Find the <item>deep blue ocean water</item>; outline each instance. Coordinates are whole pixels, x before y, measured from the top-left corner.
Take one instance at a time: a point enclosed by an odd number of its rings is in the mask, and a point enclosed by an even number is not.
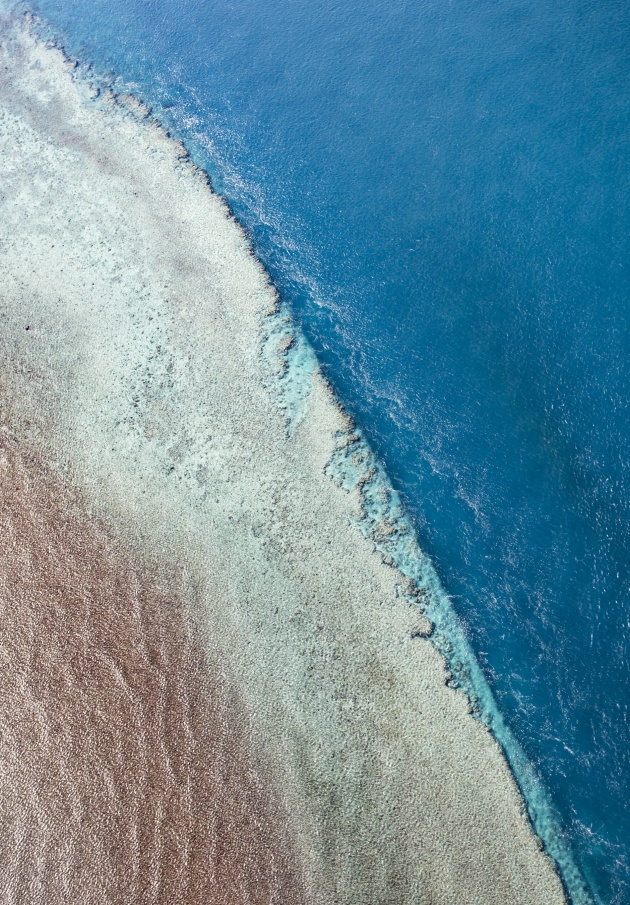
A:
[[[468,634],[504,715],[559,810],[578,860],[597,900],[618,905],[630,904],[630,635],[628,531],[630,508],[627,382],[629,272],[630,5],[622,0],[388,0],[82,0],[38,0],[33,4],[72,54],[135,89],[186,144],[249,231],[258,253],[296,314],[338,393],[359,422],[400,492]]]

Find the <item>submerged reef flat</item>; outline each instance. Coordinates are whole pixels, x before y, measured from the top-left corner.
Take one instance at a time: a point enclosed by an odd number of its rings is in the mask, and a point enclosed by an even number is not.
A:
[[[318,369],[280,316],[276,294],[238,225],[184,152],[137,101],[97,89],[56,49],[37,40],[24,20],[3,23],[0,68],[0,312],[3,529],[3,671],[0,719],[14,741],[0,747],[5,832],[0,847],[2,893],[8,902],[39,902],[49,889],[71,902],[194,902],[200,888],[210,901],[413,905],[551,905],[565,901],[560,879],[529,825],[524,804],[498,745],[450,678],[445,662],[429,637],[431,625],[405,588],[406,579],[357,527],[361,495],[331,478],[329,466],[350,425]],[[291,413],[288,358],[305,357],[310,389]]]

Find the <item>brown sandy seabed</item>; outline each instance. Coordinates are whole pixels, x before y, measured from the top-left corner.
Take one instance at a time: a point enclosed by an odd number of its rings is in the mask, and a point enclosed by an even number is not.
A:
[[[338,664],[326,673],[304,680],[303,700],[278,673],[258,695],[236,688],[235,673],[256,677],[244,645],[229,668],[196,637],[185,595],[159,564],[127,550],[55,468],[26,429],[0,432],[0,753],[0,900],[8,905],[62,903],[252,903],[373,905],[511,902],[556,905],[564,899],[557,877],[529,830],[515,787],[494,741],[466,713],[466,705],[444,686],[444,665],[427,640],[402,649],[393,635],[412,631],[418,618],[398,609],[394,580],[347,525],[348,507],[320,474],[329,449],[313,422],[305,431],[304,450],[292,454],[314,485],[312,494],[299,473],[293,500],[285,485],[283,434],[264,411],[260,419],[240,388],[232,403],[269,447],[269,486],[284,488],[281,563],[302,606],[302,623],[318,623],[306,640],[317,654]],[[140,185],[138,203],[116,192],[124,135],[107,151],[107,135],[117,128],[116,114],[92,112],[89,126],[103,131],[98,152],[81,143],[81,121],[67,134],[55,124],[48,148],[68,142],[76,161],[83,154],[92,172],[107,172],[113,186],[101,205],[106,229],[111,221],[123,271],[134,259],[116,232],[139,205],[161,222],[154,186]],[[230,261],[243,237],[222,233],[224,216],[186,175],[171,179],[181,159],[149,123],[147,152],[137,151],[136,179],[150,165],[156,141],[165,204],[196,206],[217,231],[218,261]],[[60,110],[83,110],[64,65],[22,35],[20,47],[35,80],[19,100],[38,130],[60,90]],[[248,614],[238,628],[252,644],[295,661],[295,636],[270,610],[265,588],[282,605],[280,567],[266,560],[258,626],[250,630]],[[277,695],[279,754],[271,769],[250,702],[262,709],[271,692]],[[45,249],[56,227],[32,244],[62,294],[67,284],[55,255]],[[6,282],[0,294],[16,337],[24,328],[14,309],[28,298]],[[235,337],[252,328],[248,305],[235,295],[228,307]],[[313,404],[331,436],[341,423],[320,387]],[[309,752],[295,755],[286,739],[317,736],[312,760],[320,772],[314,777]],[[25,177],[49,179],[45,151],[25,166]],[[291,550],[307,523],[318,559]],[[33,268],[16,271],[13,250],[3,278],[15,273],[29,287]],[[167,232],[161,254],[167,274],[182,272],[167,259],[172,244]],[[262,298],[267,290],[256,268],[244,272]],[[43,208],[54,223],[56,192],[48,186]],[[216,279],[216,260],[198,265],[202,280]],[[60,89],[46,85],[41,62],[54,68]],[[7,385],[6,413],[22,404]],[[352,696],[356,716],[336,715]],[[320,617],[334,626],[331,640],[321,633]],[[11,338],[2,348],[18,355],[20,343]],[[249,456],[249,434],[242,432],[243,458]],[[235,481],[215,482],[228,496]],[[68,288],[68,310],[78,310]],[[264,732],[276,727],[259,717]],[[212,585],[205,606],[212,612]]]
[[[16,442],[0,436],[0,821],[3,838],[0,850],[0,900],[4,903],[192,903],[287,903],[303,901],[300,875],[287,842],[280,809],[265,785],[252,755],[252,736],[246,712],[216,669],[211,668],[195,640],[184,606],[162,589],[156,577],[139,572],[82,511],[63,485],[30,455],[20,455]]]

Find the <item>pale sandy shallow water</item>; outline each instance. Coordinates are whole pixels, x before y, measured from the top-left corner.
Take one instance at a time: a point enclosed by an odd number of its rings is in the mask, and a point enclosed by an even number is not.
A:
[[[164,815],[151,843],[164,850],[209,827],[209,850],[226,845],[226,877],[235,861],[247,865],[226,901],[382,903],[550,903],[564,901],[561,883],[529,826],[519,794],[496,741],[472,715],[465,694],[448,686],[444,661],[426,636],[431,625],[404,595],[405,579],[351,523],[361,515],[358,492],[348,494],[325,474],[339,440],[350,428],[313,363],[311,387],[290,430],[272,387],[268,324],[278,300],[238,227],[178,146],[131,100],[95,96],[58,51],[36,42],[23,27],[4,26],[0,113],[2,189],[1,338],[5,474],[25,474],[15,451],[25,448],[39,470],[43,499],[55,482],[74,498],[89,555],[54,527],[64,521],[58,505],[33,522],[10,507],[5,513],[27,558],[41,559],[5,595],[19,615],[25,601],[49,600],[48,575],[70,604],[53,564],[68,560],[67,575],[87,569],[98,547],[123,551],[102,580],[91,570],[72,610],[80,613],[96,582],[103,607],[119,606],[118,632],[137,596],[128,589],[129,575],[150,576],[146,592],[157,626],[169,615],[173,654],[155,668],[164,688],[201,687],[197,751],[209,760],[182,769],[190,807],[203,802],[183,823]],[[125,801],[125,777],[114,769],[117,748],[104,743],[99,761],[90,761],[90,745],[73,750],[77,767],[98,774],[108,795],[91,801],[97,833],[80,840],[82,820],[51,833],[44,773],[69,769],[67,747],[23,742],[31,792],[24,814],[41,831],[4,840],[5,888],[19,889],[29,860],[43,865],[37,876],[77,884],[77,858],[94,866],[75,901],[122,901],[129,878],[122,835],[109,832],[113,800]],[[195,901],[183,887],[172,893],[150,844],[140,843],[145,902]],[[49,629],[61,659],[60,675],[72,676],[67,638],[85,638],[58,609]],[[142,841],[162,798],[157,793],[146,814],[126,808],[127,831]],[[139,676],[137,721],[152,724],[157,703]],[[107,688],[89,674],[83,675],[82,700],[108,699]],[[41,643],[29,634],[11,657],[31,657]],[[7,800],[21,795],[20,779],[6,766]],[[28,715],[18,721],[26,741],[43,730]],[[93,642],[106,659],[117,634],[98,635]],[[10,687],[2,697],[6,721],[18,712]],[[50,680],[44,689],[52,713],[62,700]],[[275,366],[281,379],[286,341],[279,337]],[[222,807],[237,815],[228,831],[220,830]],[[205,882],[224,888],[220,870],[211,868]],[[73,811],[60,786],[57,814]],[[68,732],[85,714],[79,708],[67,714]],[[132,796],[154,786],[138,775]],[[38,552],[49,532],[55,540],[44,558]],[[128,720],[121,715],[116,730],[123,745]],[[214,707],[222,714],[220,734],[212,732]],[[206,791],[220,771],[221,790]],[[174,736],[191,731],[176,721]],[[154,785],[166,782],[157,764]]]

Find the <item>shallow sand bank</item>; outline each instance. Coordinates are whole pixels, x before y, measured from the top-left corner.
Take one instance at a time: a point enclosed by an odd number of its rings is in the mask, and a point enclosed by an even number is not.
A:
[[[313,903],[562,903],[561,884],[529,827],[519,794],[498,746],[485,728],[470,715],[465,695],[447,686],[444,662],[427,637],[428,621],[401,594],[402,578],[351,523],[358,514],[358,499],[337,487],[324,471],[348,423],[316,370],[305,416],[289,435],[262,345],[278,300],[237,225],[178,146],[133,102],[91,92],[57,50],[39,45],[23,27],[6,26],[2,36],[0,115],[2,210],[0,222],[0,348],[3,360],[2,421],[18,443],[27,444],[76,491],[138,565],[159,568],[185,605],[209,656],[239,695],[288,814],[288,829]],[[283,348],[277,349],[277,378],[282,378]]]
[[[30,456],[19,453],[20,444],[0,434],[0,652],[3,678],[0,684],[0,812],[4,836],[0,852],[0,890],[3,903],[113,903],[222,903],[226,905],[304,901],[299,866],[292,857],[282,813],[257,769],[249,717],[219,672],[213,674],[193,637],[184,605],[164,592],[155,577],[135,571],[100,529],[87,519],[65,488]]]

